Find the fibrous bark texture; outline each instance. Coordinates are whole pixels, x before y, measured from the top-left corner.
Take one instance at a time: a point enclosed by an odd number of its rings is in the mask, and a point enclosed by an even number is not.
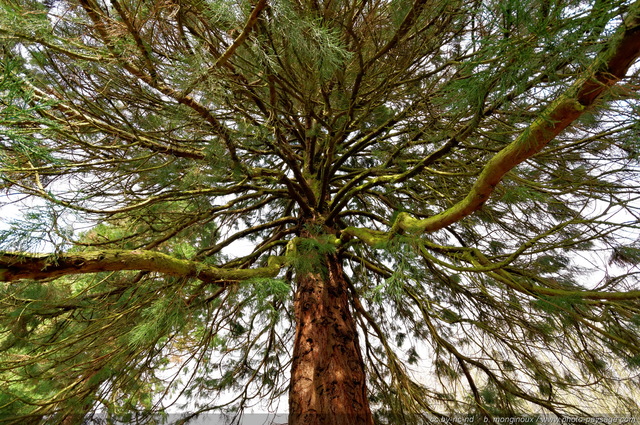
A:
[[[339,259],[332,255],[327,258],[328,271],[315,273],[310,272],[298,277],[295,301],[295,313],[297,321],[294,349],[289,405],[289,425],[360,425],[373,424],[366,393],[364,364],[358,343],[357,331],[354,319],[350,311],[347,285]]]

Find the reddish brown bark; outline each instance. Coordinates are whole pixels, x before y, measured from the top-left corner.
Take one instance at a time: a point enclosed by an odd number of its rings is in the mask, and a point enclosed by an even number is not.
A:
[[[298,286],[295,299],[295,312],[297,323],[294,348],[289,404],[289,425],[368,425],[373,423],[366,392],[364,364],[358,341],[356,324],[350,312],[347,287],[341,263],[335,255],[327,256],[327,271],[320,273],[307,273],[297,278]]]

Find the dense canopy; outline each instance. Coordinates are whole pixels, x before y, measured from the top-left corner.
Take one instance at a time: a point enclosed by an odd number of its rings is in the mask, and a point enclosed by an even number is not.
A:
[[[465,413],[483,419],[516,414],[586,415],[638,413],[640,352],[639,111],[640,2],[593,0],[0,0],[0,201],[5,219],[0,239],[0,422],[73,423],[96,414],[144,424],[175,408],[190,415],[212,411],[249,412],[251,408],[289,411],[289,424],[395,424]]]

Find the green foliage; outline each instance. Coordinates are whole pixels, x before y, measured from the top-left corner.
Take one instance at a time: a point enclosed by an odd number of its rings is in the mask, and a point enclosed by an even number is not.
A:
[[[495,404],[498,399],[498,395],[495,389],[490,387],[486,387],[481,390],[481,396],[485,403],[491,405]]]
[[[626,360],[627,365],[631,368],[636,369],[640,368],[640,355],[637,355],[629,357]]]
[[[439,376],[443,376],[449,379],[454,380],[460,377],[460,372],[453,367],[447,362],[441,359],[437,359],[434,363],[435,369],[436,367],[436,372]]]
[[[369,121],[364,123],[364,130],[369,129],[373,129],[377,128],[386,123],[395,116],[395,111],[388,106],[383,104],[378,106],[370,112],[369,117]]]
[[[34,206],[21,217],[8,219],[4,229],[0,229],[0,250],[6,251],[27,252],[51,251],[57,249],[61,250],[65,248],[67,244],[65,237],[70,236],[67,229],[60,229],[57,225],[57,221],[58,215],[49,204],[48,206]]]
[[[560,255],[554,254],[556,255],[543,255],[537,258],[535,262],[535,266],[537,266],[542,273],[556,273],[561,270],[565,269],[569,264],[571,260],[567,256]]]
[[[306,238],[298,237],[294,240],[295,248],[287,253],[289,263],[296,269],[298,273],[302,275],[308,273],[319,273],[325,276],[327,272],[325,264],[327,255],[335,254],[336,250],[335,235],[327,234]]]
[[[521,203],[529,201],[546,201],[546,196],[542,193],[532,188],[525,186],[516,186],[518,187],[513,187],[506,190],[501,199],[503,202],[516,204],[517,203]]]
[[[128,396],[109,404],[106,413],[115,415],[119,411],[131,412],[137,409],[149,409],[154,378],[148,375],[132,381],[126,374],[136,374],[147,369],[141,361],[147,353],[154,353],[160,337],[166,339],[167,334],[174,334],[183,321],[169,301],[175,294],[141,309],[137,304],[143,299],[149,297],[149,293],[140,289],[124,291],[105,291],[106,278],[97,285],[93,278],[71,284],[66,280],[38,283],[26,281],[16,284],[3,285],[2,308],[4,313],[0,315],[0,342],[4,348],[0,360],[2,380],[11,384],[0,388],[0,395],[10,408],[7,418],[19,418],[23,415],[36,414],[59,418],[74,414],[82,416],[93,406],[105,382],[115,385]],[[20,367],[6,367],[20,363]],[[153,293],[158,288],[148,288]],[[100,334],[104,339],[95,337]]]
[[[265,308],[273,308],[273,303],[283,303],[287,301],[291,295],[291,286],[285,281],[280,279],[260,278],[254,278],[244,283],[244,285],[251,286],[251,289],[254,294],[258,309],[261,310]]]
[[[459,314],[447,308],[443,308],[441,312],[442,316],[443,319],[448,322],[453,323],[459,321],[461,317]]]
[[[157,300],[147,307],[141,310],[138,323],[124,335],[127,344],[133,347],[143,347],[153,345],[168,334],[174,333],[176,328],[178,329],[184,326],[186,322],[185,317],[184,302],[178,298],[167,297]]]
[[[193,257],[197,252],[196,248],[192,245],[188,243],[180,243],[175,246],[174,252],[177,258],[185,259],[189,259]]]
[[[636,265],[640,264],[640,248],[633,246],[621,246],[614,248],[610,260],[609,259],[610,264],[615,264],[620,266],[631,265]]]
[[[281,44],[274,46],[273,52],[255,51],[251,53],[261,56],[261,62],[264,62],[267,68],[274,68],[285,71],[282,67],[283,63],[294,68],[298,72],[305,77],[298,81],[302,84],[316,83],[326,81],[336,73],[351,56],[341,40],[339,32],[330,26],[325,24],[322,19],[309,12],[302,10],[288,0],[282,0],[275,3],[272,8],[273,14],[270,23],[272,29],[279,35],[278,39]]]
[[[635,51],[619,47],[621,17],[636,14],[638,5],[623,1],[532,0],[448,1],[179,1],[19,1],[0,3],[0,203],[16,202],[23,211],[0,230],[0,250],[50,252],[55,255],[104,250],[149,250],[223,270],[269,269],[263,276],[244,281],[182,276],[163,267],[113,272],[92,263],[92,273],[43,280],[2,283],[0,297],[0,415],[8,420],[26,415],[55,423],[103,409],[111,421],[144,422],[174,394],[190,408],[215,409],[233,399],[225,408],[240,412],[286,393],[296,324],[297,280],[310,273],[321,280],[333,269],[344,273],[349,309],[342,316],[353,317],[367,373],[366,385],[381,423],[418,423],[424,412],[491,414],[544,411],[567,415],[612,401],[619,410],[637,410],[638,321],[637,276],[633,268],[640,263],[638,212],[638,100],[633,82]],[[574,95],[606,90],[588,109],[576,107]],[[575,255],[611,255],[610,264],[592,267]],[[3,275],[31,264],[16,253],[17,262],[2,265]],[[598,70],[608,50],[617,54],[615,62]],[[545,129],[528,140],[527,130]],[[75,272],[90,267],[78,260]],[[434,370],[437,380],[419,375]],[[422,224],[438,222],[424,233]]]
[[[400,300],[404,297],[403,289],[407,275],[400,272],[395,272],[389,278],[385,279],[384,283],[380,284],[373,288],[371,295],[372,300],[377,303],[384,303],[385,300],[390,299]]]
[[[584,300],[578,295],[573,296],[566,296],[546,297],[542,296],[531,303],[533,307],[551,315],[568,316],[568,313],[573,312],[576,307],[584,304]]]

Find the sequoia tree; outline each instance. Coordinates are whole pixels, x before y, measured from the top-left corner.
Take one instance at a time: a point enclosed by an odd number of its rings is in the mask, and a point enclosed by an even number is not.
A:
[[[0,257],[0,419],[17,423],[76,423],[97,413],[128,422],[148,422],[177,402],[192,414],[220,410],[240,413],[253,406],[283,410],[275,402],[287,396],[290,424],[396,424],[461,413],[484,419],[513,414],[577,415],[638,412],[640,341],[639,136],[638,67],[633,65],[640,52],[640,2],[608,0],[1,0],[0,173],[5,218]]]

